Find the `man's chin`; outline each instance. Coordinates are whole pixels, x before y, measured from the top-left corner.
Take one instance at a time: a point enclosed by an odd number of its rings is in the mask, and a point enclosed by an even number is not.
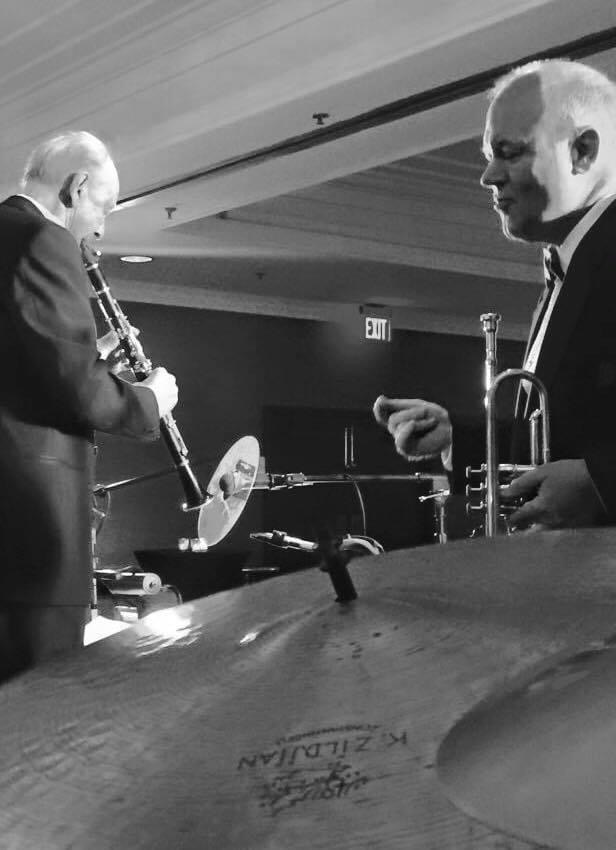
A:
[[[512,241],[532,241],[532,237],[524,223],[518,222],[506,216],[502,216],[501,222],[502,226],[502,231],[506,238]]]

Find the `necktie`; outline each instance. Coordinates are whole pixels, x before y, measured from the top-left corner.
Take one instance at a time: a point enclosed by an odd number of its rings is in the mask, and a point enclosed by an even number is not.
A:
[[[543,253],[544,275],[545,285],[534,312],[531,325],[531,329],[524,359],[525,368],[530,368],[533,372],[538,352],[534,351],[534,341],[541,328],[542,322],[548,308],[556,282],[561,282],[564,278],[564,273],[557,250],[553,245],[545,248]],[[525,416],[530,410],[529,404],[532,393],[532,384],[524,380],[521,385],[526,392],[519,392],[515,410],[525,410]],[[533,362],[529,365],[529,357]]]
[[[554,246],[549,246],[543,251],[544,275],[545,287],[541,295],[533,317],[531,333],[529,342],[531,343],[536,333],[539,329],[544,315],[546,311],[556,282],[561,282],[564,278],[564,274],[557,250]]]
[[[544,249],[544,278],[547,289],[551,293],[557,280],[561,282],[564,278],[564,274],[559,256],[557,250],[554,246],[550,246]]]

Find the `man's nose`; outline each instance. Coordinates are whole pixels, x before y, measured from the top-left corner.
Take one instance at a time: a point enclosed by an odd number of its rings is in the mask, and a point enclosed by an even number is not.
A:
[[[104,223],[101,223],[100,225],[93,230],[93,234],[96,239],[101,239],[104,235]]]
[[[505,181],[505,174],[502,166],[497,159],[492,159],[487,165],[480,179],[480,182],[483,187],[488,187],[500,184]]]

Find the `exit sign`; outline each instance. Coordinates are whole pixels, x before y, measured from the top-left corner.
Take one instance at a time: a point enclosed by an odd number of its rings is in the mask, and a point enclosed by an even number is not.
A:
[[[391,342],[391,319],[380,317],[373,317],[365,316],[365,339],[387,342]]]

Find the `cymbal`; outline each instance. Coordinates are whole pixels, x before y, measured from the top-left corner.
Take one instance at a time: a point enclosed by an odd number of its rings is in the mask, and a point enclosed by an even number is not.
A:
[[[3,730],[0,739],[0,824],[5,846],[25,850],[37,847],[154,850],[220,848],[227,850],[471,850],[531,850],[534,842],[504,838],[500,831],[477,823],[450,802],[437,778],[435,764],[438,744],[453,724],[504,681],[560,651],[570,652],[609,633],[614,623],[616,529],[547,533],[435,545],[352,561],[349,567],[359,597],[349,604],[336,604],[329,578],[317,569],[277,577],[150,615],[127,630],[26,673],[0,688]]]
[[[258,440],[252,436],[244,436],[236,441],[226,452],[215,471],[207,487],[207,492],[210,497],[199,510],[198,527],[198,537],[205,540],[208,547],[213,546],[228,534],[239,518],[245,507],[255,481],[258,470],[260,450]]]
[[[613,800],[616,777],[616,643],[612,640],[596,643],[576,655],[562,658],[549,666],[544,663],[538,670],[494,694],[457,724],[444,740],[439,752],[439,775],[448,794],[463,810],[498,828],[548,845],[571,850],[612,850],[616,845],[616,811]]]

